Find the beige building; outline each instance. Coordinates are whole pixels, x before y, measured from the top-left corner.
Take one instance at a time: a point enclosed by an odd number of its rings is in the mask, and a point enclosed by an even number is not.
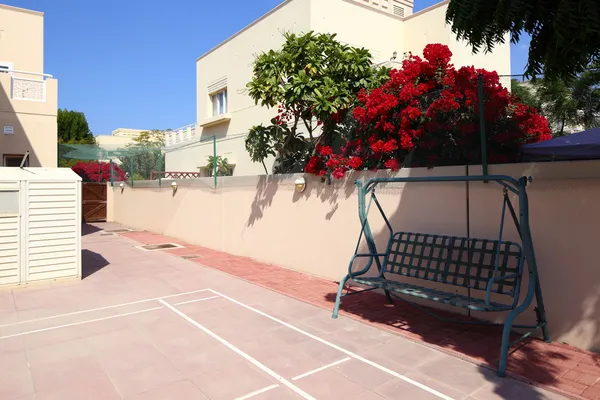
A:
[[[28,165],[34,167],[57,167],[57,134],[58,82],[50,75],[44,73],[44,13],[0,4],[0,148],[1,166],[19,166],[23,155],[29,150]]]
[[[445,19],[448,0],[415,13],[413,0],[287,0],[272,10],[197,59],[197,122],[193,127],[166,138],[167,149],[166,170],[194,172],[206,164],[207,157],[213,155],[212,137],[217,137],[217,155],[227,158],[229,163],[235,165],[234,175],[249,175],[264,174],[264,167],[259,163],[252,163],[245,149],[244,138],[250,128],[261,123],[266,124],[275,116],[276,110],[256,106],[253,101],[245,92],[246,85],[252,78],[252,64],[256,54],[278,48],[283,44],[283,31],[302,33],[313,31],[324,33],[336,33],[339,41],[350,45],[370,49],[375,64],[388,64],[395,52],[400,60],[405,53],[420,54],[428,43],[440,43],[448,45],[454,55],[453,62],[457,67],[469,65],[496,71],[500,74],[510,74],[510,41],[496,47],[493,54],[472,54],[471,49],[466,43],[457,41]]]
[[[96,143],[101,146],[109,149],[123,147],[129,144],[133,143],[134,139],[140,136],[141,133],[149,131],[149,130],[132,129],[124,128],[119,128],[111,132],[111,135],[99,135],[95,136]]]

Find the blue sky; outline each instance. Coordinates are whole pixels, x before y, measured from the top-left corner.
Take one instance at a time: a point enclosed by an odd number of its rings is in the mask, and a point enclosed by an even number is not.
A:
[[[119,127],[146,129],[158,129],[175,128],[195,122],[195,59],[206,51],[280,3],[282,0],[230,0],[226,19],[219,1],[184,0],[51,0],[1,0],[6,4],[45,12],[45,72],[52,74],[59,80],[59,107],[83,111],[86,115],[92,131],[96,134],[107,134]],[[513,73],[521,73],[526,60],[527,47],[517,43],[513,48]],[[415,0],[415,9],[420,10],[441,0]]]

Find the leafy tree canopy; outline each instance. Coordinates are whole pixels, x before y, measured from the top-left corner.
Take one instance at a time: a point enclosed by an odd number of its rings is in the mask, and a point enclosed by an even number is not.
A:
[[[165,142],[165,132],[155,129],[150,131],[144,131],[129,144],[125,148],[131,152],[128,156],[119,158],[124,168],[134,180],[150,179],[153,171],[163,171],[165,163],[165,156],[162,152]]]
[[[75,144],[95,144],[95,139],[91,131],[84,113],[76,111],[64,109],[58,109],[57,118],[58,143]]]
[[[303,35],[288,33],[284,34],[285,42],[280,50],[272,50],[258,55],[254,63],[254,72],[252,80],[247,84],[248,93],[255,103],[269,108],[278,106],[278,115],[271,121],[273,125],[265,127],[261,125],[252,128],[246,142],[246,147],[254,161],[262,163],[270,155],[276,156],[279,172],[289,172],[298,167],[314,148],[315,140],[315,130],[322,129],[322,136],[331,133],[340,114],[352,106],[360,89],[375,87],[387,79],[387,72],[384,68],[376,69],[371,65],[371,55],[368,50],[344,45],[337,41],[335,34],[317,34],[309,32]]]
[[[531,35],[531,41],[525,74],[531,77],[543,72],[548,78],[563,77],[571,77],[585,70],[589,63],[600,60],[600,1],[596,0],[450,0],[446,18],[459,38],[467,40],[475,52],[482,50],[491,51],[497,43],[504,43],[506,33],[510,34],[512,43],[517,43],[523,33]]]
[[[590,65],[586,71],[571,78],[539,78],[526,83],[520,83],[513,80],[512,87],[512,92],[523,103],[538,109],[549,121],[554,136],[561,136],[569,132],[569,128],[589,129],[600,126],[600,68],[596,65]]]

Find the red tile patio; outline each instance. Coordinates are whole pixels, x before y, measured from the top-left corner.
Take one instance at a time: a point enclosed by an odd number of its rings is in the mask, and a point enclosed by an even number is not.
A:
[[[397,302],[393,305],[387,305],[383,296],[370,292],[359,296],[347,298],[342,303],[342,313],[347,316],[370,324],[402,336],[431,346],[473,363],[495,369],[497,365],[500,339],[500,330],[496,328],[450,324],[438,321],[407,305]],[[532,338],[513,350],[509,358],[508,371],[510,375],[538,386],[548,388],[573,398],[600,399],[600,355],[558,343],[547,344]],[[125,232],[121,235],[143,244],[174,242],[186,247],[168,250],[172,254],[184,257],[198,255],[191,261],[216,269],[277,292],[331,311],[337,289],[336,283],[254,260],[188,244],[172,238],[146,232]]]

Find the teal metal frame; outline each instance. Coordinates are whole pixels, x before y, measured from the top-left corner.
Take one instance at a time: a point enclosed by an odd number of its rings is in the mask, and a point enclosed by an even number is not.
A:
[[[505,213],[507,206],[522,242],[522,250],[528,274],[528,282],[527,293],[522,303],[518,306],[519,288],[515,288],[516,292],[515,302],[504,323],[495,323],[483,321],[464,321],[445,319],[427,310],[415,303],[394,294],[393,296],[422,310],[442,321],[469,324],[503,326],[499,365],[497,375],[501,377],[506,377],[506,367],[509,347],[530,336],[533,331],[527,332],[514,342],[510,344],[510,334],[513,327],[536,330],[541,328],[544,341],[551,342],[535,255],[529,220],[529,203],[526,187],[532,178],[524,177],[518,179],[503,175],[481,175],[474,176],[401,177],[395,178],[376,178],[368,180],[364,183],[360,181],[356,181],[358,188],[358,209],[361,222],[361,230],[355,252],[349,264],[348,274],[340,281],[332,317],[337,318],[342,297],[379,289],[375,287],[345,294],[343,292],[346,284],[349,280],[367,273],[375,263],[380,277],[385,278],[385,263],[386,257],[390,251],[393,238],[395,234],[390,223],[377,199],[373,194],[378,184],[393,183],[454,182],[495,182],[503,186],[504,200],[500,230],[500,240],[502,236]],[[385,253],[378,252],[368,220],[368,215],[371,204],[366,205],[366,198],[367,194],[372,194],[370,201],[374,201],[385,222],[390,234],[389,244]],[[537,318],[537,324],[533,326],[512,324],[516,317],[530,306],[535,297],[537,306],[535,310]],[[519,200],[519,217],[507,196],[508,190],[517,195]],[[353,271],[353,263],[358,258],[369,258],[365,267],[358,271]],[[364,235],[370,253],[359,254],[359,249],[363,235]],[[489,289],[495,278],[492,277],[486,293],[486,302],[489,301]],[[391,294],[388,290],[384,290],[388,302],[392,301]]]

